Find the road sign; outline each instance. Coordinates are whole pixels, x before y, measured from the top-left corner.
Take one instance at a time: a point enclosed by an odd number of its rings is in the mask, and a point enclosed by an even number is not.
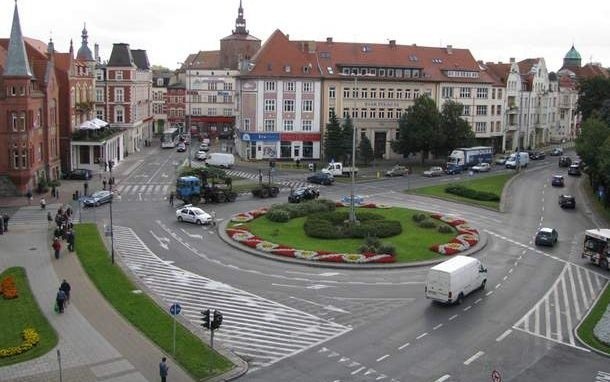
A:
[[[496,370],[493,370],[491,377],[493,382],[500,382],[502,381],[500,373]]]
[[[170,314],[174,316],[179,314],[181,310],[181,306],[177,303],[175,303],[170,306]]]

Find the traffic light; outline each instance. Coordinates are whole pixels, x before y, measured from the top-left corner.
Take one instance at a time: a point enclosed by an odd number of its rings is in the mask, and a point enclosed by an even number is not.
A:
[[[207,329],[210,329],[210,309],[205,309],[207,310],[201,311],[202,316],[202,326]]]
[[[223,318],[222,314],[219,310],[215,310],[214,312],[213,319],[211,326],[211,329],[214,330],[218,329],[221,326]]]

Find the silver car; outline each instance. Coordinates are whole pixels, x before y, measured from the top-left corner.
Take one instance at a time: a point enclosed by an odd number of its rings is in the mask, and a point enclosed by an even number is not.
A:
[[[106,190],[102,190],[96,192],[89,196],[87,196],[82,199],[84,206],[89,207],[96,207],[102,204],[107,203],[112,201],[113,197],[113,192]]]
[[[186,205],[176,211],[176,217],[179,222],[188,222],[198,224],[198,225],[209,224],[213,221],[211,215],[199,208],[191,205]]]

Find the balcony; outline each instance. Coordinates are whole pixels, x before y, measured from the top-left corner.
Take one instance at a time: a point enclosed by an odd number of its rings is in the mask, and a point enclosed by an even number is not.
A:
[[[71,138],[72,141],[89,142],[100,142],[106,140],[111,137],[120,133],[124,130],[120,128],[108,126],[108,127],[101,128],[96,130],[91,130],[87,129],[74,131]]]

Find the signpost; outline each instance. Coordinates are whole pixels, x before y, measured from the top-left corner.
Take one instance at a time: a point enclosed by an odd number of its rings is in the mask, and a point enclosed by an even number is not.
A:
[[[180,312],[181,310],[181,306],[177,303],[175,303],[171,305],[169,310],[171,315],[173,316],[173,353],[175,357],[176,339],[176,317]]]

